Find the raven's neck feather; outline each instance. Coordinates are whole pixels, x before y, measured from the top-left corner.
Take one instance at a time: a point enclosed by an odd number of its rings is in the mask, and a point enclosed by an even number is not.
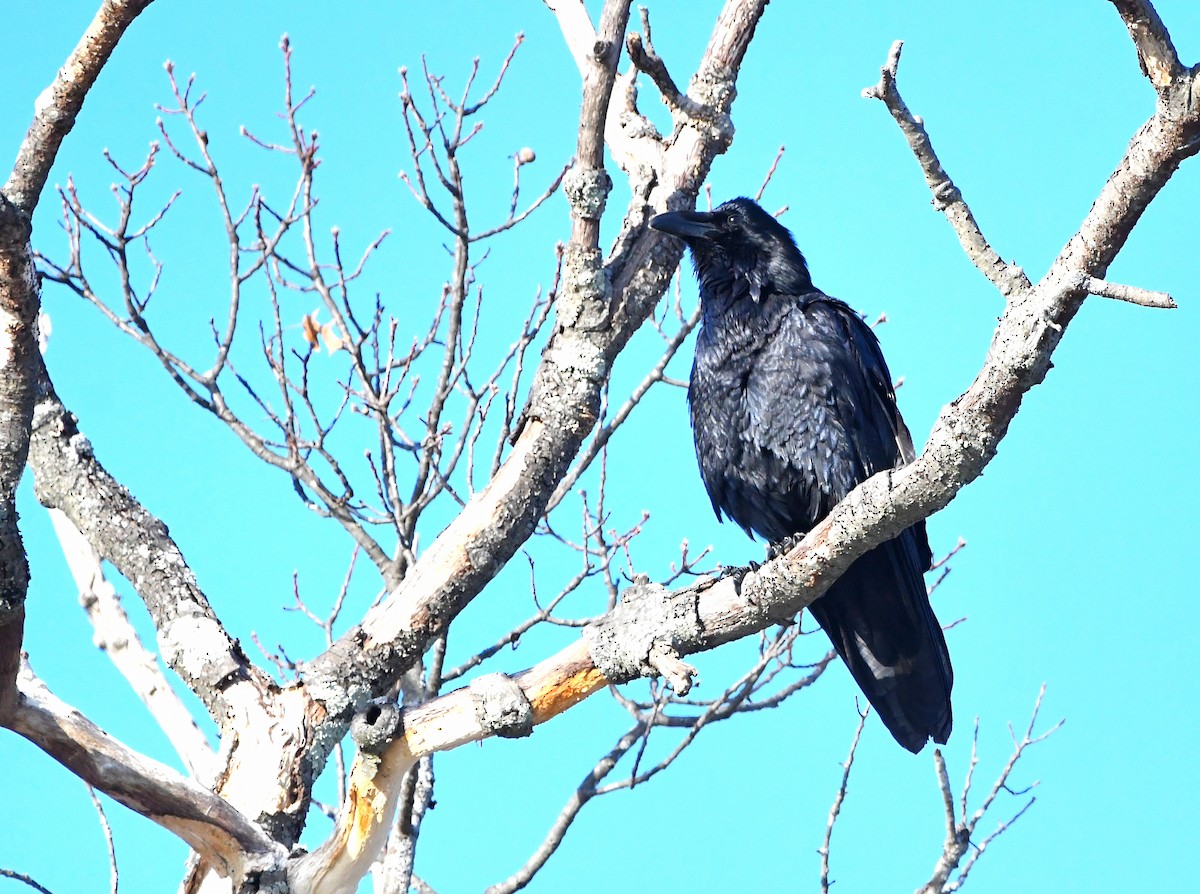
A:
[[[788,257],[778,252],[754,258],[732,258],[716,253],[693,252],[693,259],[702,297],[711,310],[719,312],[722,308],[746,300],[761,302],[775,294],[800,296],[815,291],[805,260],[798,250],[794,250],[795,258]]]

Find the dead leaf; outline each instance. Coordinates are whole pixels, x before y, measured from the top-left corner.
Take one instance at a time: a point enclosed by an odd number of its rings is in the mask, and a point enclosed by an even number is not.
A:
[[[320,351],[320,341],[319,336],[323,327],[316,320],[319,308],[306,315],[302,318],[301,325],[302,333],[305,340],[316,350]]]
[[[345,341],[338,332],[334,323],[330,322],[325,324],[320,327],[320,335],[329,353],[332,354],[338,351],[346,348]]]

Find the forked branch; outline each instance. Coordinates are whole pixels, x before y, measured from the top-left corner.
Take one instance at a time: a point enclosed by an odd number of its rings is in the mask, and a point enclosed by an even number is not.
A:
[[[959,889],[966,881],[970,871],[992,842],[1010,828],[1037,800],[1032,794],[1007,820],[1000,821],[992,832],[978,840],[975,830],[993,806],[1001,792],[1020,799],[1038,785],[1036,781],[1016,792],[1008,785],[1012,772],[1030,748],[1044,741],[1059,729],[1064,721],[1060,720],[1049,729],[1039,734],[1034,733],[1046,686],[1042,685],[1028,724],[1020,739],[1012,729],[1013,751],[980,805],[973,813],[968,814],[968,803],[976,767],[978,763],[979,721],[975,723],[970,762],[956,809],[956,801],[942,753],[937,749],[934,754],[935,770],[944,805],[946,821],[946,839],[930,879],[917,890],[916,894],[948,894]]]

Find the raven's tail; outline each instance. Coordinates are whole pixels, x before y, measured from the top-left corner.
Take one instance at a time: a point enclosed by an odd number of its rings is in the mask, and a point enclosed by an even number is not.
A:
[[[937,743],[946,743],[952,728],[951,696],[953,673],[942,629],[931,609],[922,574],[915,534],[911,529],[858,559],[824,595],[810,606],[811,613],[830,638],[868,700],[897,741],[913,753],[919,752],[930,737]]]

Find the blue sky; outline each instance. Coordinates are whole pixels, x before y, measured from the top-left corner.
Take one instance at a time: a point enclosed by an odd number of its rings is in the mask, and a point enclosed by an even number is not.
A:
[[[1152,204],[1108,278],[1174,294],[1180,309],[1159,312],[1094,297],[1071,325],[1044,384],[1034,389],[988,470],[929,524],[936,554],[968,539],[934,605],[943,621],[968,617],[947,636],[956,669],[956,730],[946,751],[952,779],[966,772],[972,718],[981,718],[980,787],[989,782],[1009,754],[1008,722],[1023,728],[1040,684],[1048,684],[1042,723],[1068,722],[1017,769],[1014,786],[1041,780],[1037,803],[978,865],[970,891],[1181,889],[1192,876],[1185,850],[1200,830],[1186,794],[1200,785],[1194,758],[1198,688],[1191,670],[1200,624],[1194,568],[1198,481],[1200,278],[1194,242],[1200,167],[1190,161]],[[880,333],[892,370],[906,379],[898,398],[917,442],[981,366],[1001,303],[934,210],[917,166],[882,104],[862,99],[894,39],[906,39],[900,86],[995,248],[1037,279],[1075,229],[1154,101],[1118,15],[1102,0],[1000,4],[904,3],[772,4],[739,78],[735,143],[710,177],[715,199],[754,192],[781,143],[788,149],[764,200],[794,232],[819,286],[872,316],[888,313]],[[188,4],[159,0],[128,34],[89,99],[50,181],[73,177],[90,205],[106,208],[111,177],[100,151],[137,165],[156,134],[154,103],[168,102],[165,58],[208,93],[203,118],[234,195],[286,187],[288,170],[237,138],[237,127],[279,135],[280,34],[291,35],[298,84],[318,88],[307,119],[324,143],[321,219],[358,248],[392,228],[366,279],[399,319],[423,321],[449,270],[439,239],[396,174],[409,165],[400,124],[397,67],[428,64],[458,86],[476,54],[489,81],[519,30],[527,36],[467,162],[476,221],[504,217],[515,149],[531,145],[539,159],[523,171],[532,195],[573,153],[579,80],[550,13],[539,3],[356,4],[352,14],[331,15],[322,3]],[[290,601],[293,571],[315,604],[333,598],[351,551],[341,531],[303,512],[285,479],[255,461],[225,430],[189,405],[147,355],[63,289],[43,294],[54,329],[47,360],[58,389],[109,470],[170,527],[218,612],[245,643],[253,632],[303,658],[320,648],[314,629],[280,607]],[[850,677],[837,669],[817,688],[782,707],[710,729],[673,769],[649,784],[590,804],[532,891],[816,889],[824,823],[856,722]],[[627,727],[623,712],[601,695],[521,741],[474,745],[439,759],[437,803],[421,841],[418,869],[440,892],[476,891],[512,873],[536,846],[578,780]],[[667,388],[647,399],[608,462],[615,528],[651,516],[635,552],[640,569],[662,576],[683,537],[732,565],[762,554],[736,527],[717,525],[695,471],[682,391]],[[910,890],[928,876],[944,835],[930,752],[911,757],[871,721],[834,842],[833,875],[842,891]],[[25,483],[21,516],[33,568],[27,644],[34,666],[57,693],[124,741],[170,763],[171,750],[92,642],[48,521]],[[55,892],[106,890],[104,843],[82,784],[11,733],[0,737],[0,866],[29,873]],[[202,357],[209,317],[223,313],[222,249],[205,183],[163,159],[149,191],[185,193],[154,243],[167,268],[157,311],[163,330]],[[52,21],[26,4],[8,20],[8,51],[0,64],[0,145],[13,158],[37,97],[91,18],[93,2],[58,0]],[[506,342],[537,287],[553,277],[553,243],[570,235],[565,201],[553,199],[514,238],[498,241],[481,271],[488,321]],[[125,891],[173,890],[185,848],[149,822],[109,802]],[[681,82],[694,70],[719,3],[652,4],[655,44]],[[513,569],[464,614],[461,654],[528,607],[525,569]],[[1186,65],[1200,59],[1200,7],[1188,0],[1157,3]],[[705,696],[721,690],[745,657],[736,647],[699,658]],[[44,197],[35,223],[38,248],[62,256],[56,197]],[[532,640],[494,669],[518,671],[548,654],[552,641]],[[617,382],[633,381],[649,361],[644,339],[616,367]],[[359,612],[378,586],[365,572],[354,579]],[[540,570],[547,589],[575,569]],[[314,817],[308,841],[318,841],[328,825]],[[684,275],[684,303],[695,303],[695,283]],[[641,106],[660,111],[648,85]],[[1017,809],[1011,800],[984,828]],[[76,843],[64,861],[59,835]]]

